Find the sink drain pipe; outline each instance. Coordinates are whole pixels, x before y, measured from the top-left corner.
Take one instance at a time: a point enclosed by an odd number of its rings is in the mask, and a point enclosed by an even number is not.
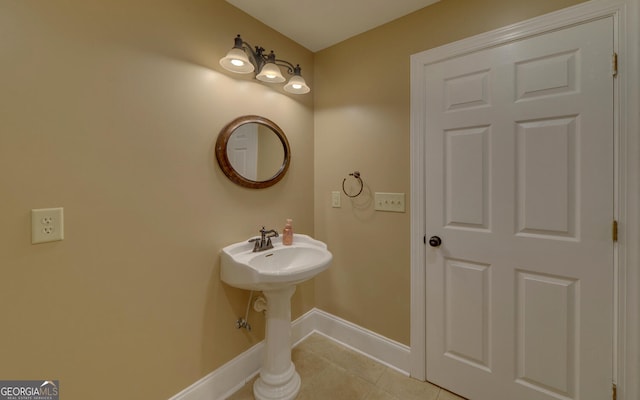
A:
[[[267,306],[267,301],[265,297],[263,296],[259,296],[254,302],[254,303],[253,307],[255,311],[260,312],[266,311],[268,307]]]

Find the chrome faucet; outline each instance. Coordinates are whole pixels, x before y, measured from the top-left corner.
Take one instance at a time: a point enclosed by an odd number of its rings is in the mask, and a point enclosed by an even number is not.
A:
[[[258,252],[266,250],[273,248],[273,245],[271,239],[273,237],[277,237],[279,236],[278,232],[272,229],[267,231],[264,226],[260,230],[261,238],[256,238],[250,239],[249,242],[253,242],[254,244],[253,252]]]

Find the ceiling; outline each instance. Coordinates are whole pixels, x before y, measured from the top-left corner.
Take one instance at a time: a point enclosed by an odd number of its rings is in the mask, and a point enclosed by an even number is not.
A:
[[[226,0],[226,1],[310,50],[315,52],[403,16],[437,2],[440,0]]]

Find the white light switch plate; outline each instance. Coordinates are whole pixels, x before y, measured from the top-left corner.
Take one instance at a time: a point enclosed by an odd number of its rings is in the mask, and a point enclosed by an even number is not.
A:
[[[335,208],[340,208],[341,206],[341,195],[340,191],[332,191],[332,207]]]
[[[375,204],[374,206],[375,210],[383,211],[398,212],[405,212],[405,193],[387,193],[375,192]]]
[[[63,208],[49,208],[45,209],[31,209],[32,235],[32,244],[63,240],[64,236]]]

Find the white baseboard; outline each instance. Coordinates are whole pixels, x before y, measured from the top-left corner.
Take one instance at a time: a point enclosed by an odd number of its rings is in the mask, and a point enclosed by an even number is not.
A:
[[[210,373],[193,384],[172,397],[168,400],[221,400],[226,398],[246,384],[249,381],[258,373],[261,364],[264,345],[262,341],[236,357],[219,368]]]
[[[352,323],[315,308],[292,322],[292,342],[294,347],[312,333],[318,333],[402,373],[407,375],[410,368],[410,348]],[[243,386],[257,374],[261,365],[264,342],[260,342],[254,346],[169,399],[170,400],[222,400],[228,397]]]
[[[315,331],[339,343],[402,373],[408,376],[410,368],[410,348],[376,333],[328,313],[318,309],[312,309],[313,315]]]

